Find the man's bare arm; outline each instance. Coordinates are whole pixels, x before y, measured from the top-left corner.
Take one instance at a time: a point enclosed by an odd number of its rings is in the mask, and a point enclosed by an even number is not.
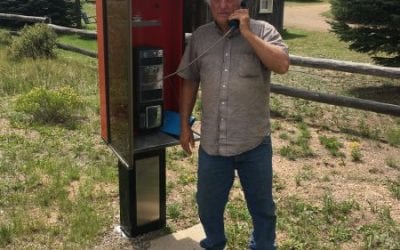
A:
[[[250,30],[250,18],[247,9],[239,9],[234,12],[230,18],[240,20],[240,31],[243,37],[247,40],[254,50],[256,54],[264,65],[269,69],[274,72],[279,74],[283,74],[287,72],[289,68],[289,58],[286,52],[282,48],[267,42],[263,40],[255,34]]]
[[[196,99],[199,86],[199,83],[194,82],[189,80],[184,80],[182,85],[180,101],[180,114],[181,122],[180,126],[181,128],[180,143],[182,147],[188,154],[192,154],[192,149],[194,146],[194,142],[193,133],[189,123],[189,119],[194,107]]]

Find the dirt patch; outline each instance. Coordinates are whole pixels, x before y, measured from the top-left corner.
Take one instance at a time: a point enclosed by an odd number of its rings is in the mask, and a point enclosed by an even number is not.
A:
[[[326,3],[320,3],[316,4],[294,4],[286,5],[284,9],[284,27],[290,27],[299,28],[307,30],[326,32],[330,30],[330,26],[327,22],[328,19],[322,15],[324,13],[330,10],[330,4]]]
[[[400,173],[400,168],[394,168],[387,165],[387,159],[391,158],[400,163],[399,147],[393,147],[384,142],[351,136],[347,134],[309,126],[310,138],[309,145],[314,155],[308,157],[299,157],[294,160],[289,160],[279,154],[279,149],[291,143],[289,139],[282,139],[281,134],[286,133],[294,138],[298,132],[294,122],[283,119],[272,118],[272,122],[279,122],[280,128],[272,133],[274,155],[273,157],[274,173],[275,199],[278,205],[283,203],[288,198],[294,196],[315,206],[321,207],[325,196],[330,195],[335,202],[354,201],[361,207],[352,213],[353,225],[357,228],[369,223],[373,223],[376,219],[378,211],[386,208],[390,209],[393,220],[400,224],[400,201],[393,197],[388,187],[390,181],[395,179]],[[186,219],[172,220],[168,219],[167,224],[171,229],[179,231],[189,227],[194,224],[199,223],[196,212],[188,197],[194,192],[195,186],[191,185],[174,186],[166,203],[172,203],[187,204],[182,209]],[[163,230],[154,232],[131,239],[123,238],[116,228],[119,223],[119,217],[117,213],[114,219],[114,231],[110,229],[99,246],[111,249],[148,249],[151,240],[165,234]],[[198,142],[193,154],[194,160],[188,158],[176,159],[167,164],[167,180],[179,178],[180,169],[171,170],[174,168],[182,168],[182,171],[195,171],[197,158]],[[344,146],[339,150],[343,153],[342,157],[332,156],[328,150],[318,141],[321,135],[337,138]],[[349,250],[361,248],[362,242],[359,235],[354,235],[352,241],[341,244],[341,249]],[[352,161],[351,148],[354,141],[358,143],[362,154],[361,161]],[[237,199],[244,200],[242,190],[232,188],[230,201]],[[285,231],[277,231],[277,242],[284,242],[287,237]],[[309,172],[307,178],[298,178],[303,175],[305,170]],[[194,127],[196,131],[200,131],[200,126],[197,122]],[[114,206],[114,210],[118,212],[118,200]],[[179,145],[172,150],[180,150]],[[281,188],[277,189],[278,184]]]
[[[387,207],[392,211],[391,215],[394,220],[400,223],[400,201],[395,198],[391,193],[389,189],[390,182],[395,180],[400,173],[399,169],[388,166],[387,159],[393,159],[397,162],[400,162],[399,148],[374,140],[352,137],[346,134],[314,128],[309,128],[311,136],[309,145],[313,152],[313,156],[304,158],[299,157],[292,161],[279,155],[279,149],[291,143],[287,140],[281,139],[281,134],[293,129],[293,124],[280,119],[281,128],[272,134],[273,139],[274,153],[273,161],[275,174],[284,187],[284,188],[276,194],[279,199],[294,195],[310,202],[321,201],[324,196],[329,193],[336,201],[354,200],[360,205],[365,217],[373,217],[371,213],[371,206],[375,206],[380,208]],[[339,150],[343,153],[343,157],[333,156],[320,142],[318,137],[322,135],[335,138],[344,146]],[[361,161],[353,161],[351,154],[351,145],[355,139],[360,146]],[[305,166],[308,172],[308,178],[300,178],[305,171]]]

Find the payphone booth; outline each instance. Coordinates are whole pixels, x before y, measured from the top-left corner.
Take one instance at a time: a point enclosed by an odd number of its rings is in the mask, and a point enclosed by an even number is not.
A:
[[[173,76],[163,81],[163,76],[175,72],[179,64],[184,48],[184,37],[182,20],[183,16],[183,0],[96,0],[97,20],[99,81],[101,104],[101,135],[118,158],[120,203],[120,221],[122,231],[130,237],[164,227],[166,222],[165,161],[165,147],[179,143],[177,139],[160,131],[166,110],[178,112],[178,104],[181,81],[178,76]]]

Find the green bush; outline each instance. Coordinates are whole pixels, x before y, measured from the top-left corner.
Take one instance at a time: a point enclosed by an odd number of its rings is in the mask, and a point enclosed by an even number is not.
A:
[[[34,58],[32,59],[41,58],[51,58],[55,57],[56,39],[57,37],[54,31],[50,29],[47,25],[43,24],[36,24],[32,26],[27,26],[22,29],[20,36],[13,40],[9,49],[8,54],[10,58],[15,60],[19,60],[25,57]]]
[[[389,144],[395,146],[400,146],[400,127],[398,128],[393,128],[389,130],[388,135],[387,134]]]
[[[344,145],[340,142],[334,137],[321,136],[319,137],[320,143],[332,154],[330,155],[337,156],[344,157],[344,156],[343,152],[340,152],[340,148],[344,147],[342,146]]]
[[[10,45],[12,41],[12,37],[10,33],[10,32],[4,30],[0,30],[0,45]]]
[[[80,96],[70,87],[64,87],[58,90],[48,90],[42,87],[40,88],[35,88],[26,94],[19,97],[16,101],[16,111],[25,113],[32,120],[39,123],[48,123],[52,124],[61,123],[70,124],[73,119],[74,115],[82,109],[84,103]]]

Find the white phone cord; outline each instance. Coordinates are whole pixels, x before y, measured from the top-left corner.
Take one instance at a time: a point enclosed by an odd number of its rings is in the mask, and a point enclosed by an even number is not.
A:
[[[170,74],[166,76],[161,79],[157,80],[157,82],[162,81],[181,72],[185,70],[202,57],[209,51],[213,48],[221,41],[227,37],[235,28],[230,28],[225,34],[201,54],[184,67],[179,70],[175,71],[175,72]]]

